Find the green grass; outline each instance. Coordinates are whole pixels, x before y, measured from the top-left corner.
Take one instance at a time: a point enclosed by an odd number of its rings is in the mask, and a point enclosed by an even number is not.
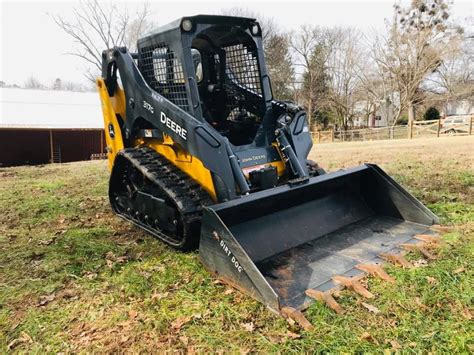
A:
[[[107,200],[107,170],[104,162],[4,169],[0,173],[0,328],[0,352],[6,352],[9,344],[18,352],[113,351],[156,351],[160,349],[237,352],[241,351],[297,353],[318,351],[339,352],[377,352],[399,348],[404,352],[472,353],[474,333],[471,321],[473,288],[473,175],[467,165],[455,165],[439,159],[435,167],[405,154],[402,159],[387,164],[383,167],[442,218],[443,223],[452,225],[453,231],[442,236],[446,242],[438,252],[439,258],[426,266],[408,270],[388,266],[387,271],[398,280],[395,287],[369,277],[367,286],[377,297],[367,302],[381,310],[379,314],[370,313],[363,307],[361,298],[348,291],[342,291],[338,300],[347,312],[339,316],[321,304],[315,303],[304,313],[316,329],[307,333],[268,311],[264,306],[239,292],[215,281],[199,262],[197,253],[178,253],[112,215]],[[254,331],[248,331],[244,325],[251,323]],[[413,254],[411,260],[419,260],[422,256]]]

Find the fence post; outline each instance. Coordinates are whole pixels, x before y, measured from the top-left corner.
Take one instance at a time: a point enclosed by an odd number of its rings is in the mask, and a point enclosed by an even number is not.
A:
[[[321,141],[321,132],[320,131],[316,132],[318,133],[318,143],[322,142]]]
[[[438,119],[437,132],[437,137],[441,136],[440,135],[441,123],[441,118]]]
[[[474,116],[471,115],[470,120],[469,131],[469,135],[473,134],[472,133],[473,120]]]
[[[411,120],[409,121],[408,132],[408,138],[411,139],[413,138],[413,122],[415,121]]]
[[[334,142],[335,134],[335,132],[333,128],[331,131],[331,142]]]

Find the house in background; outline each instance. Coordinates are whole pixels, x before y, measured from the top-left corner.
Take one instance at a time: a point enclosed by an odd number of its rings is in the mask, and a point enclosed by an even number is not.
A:
[[[103,130],[103,122],[100,102],[98,94],[90,92],[85,93],[48,90],[30,90],[15,88],[0,88],[0,166],[7,166],[31,164],[42,164],[52,162],[67,162],[91,159],[91,155],[105,152],[105,140]]]
[[[446,116],[471,115],[474,115],[474,99],[465,99],[463,100],[453,101],[449,101],[446,105],[446,107],[445,112],[441,112]]]
[[[389,98],[385,98],[387,99],[380,100],[374,103],[371,103],[365,100],[356,102],[354,106],[355,117],[353,121],[355,127],[367,127],[372,128],[392,126],[396,113],[396,107]]]

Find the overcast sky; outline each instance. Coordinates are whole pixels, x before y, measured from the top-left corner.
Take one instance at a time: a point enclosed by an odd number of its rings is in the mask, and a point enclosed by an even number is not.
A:
[[[51,84],[57,77],[66,80],[85,82],[82,72],[84,66],[78,58],[66,54],[74,49],[69,37],[60,30],[51,18],[52,14],[71,18],[72,14],[71,8],[76,5],[78,1],[10,1],[0,0],[0,79],[10,84],[15,83],[22,85],[31,74],[45,84]],[[391,18],[393,0],[363,1],[287,1],[182,1],[174,1],[150,1],[153,22],[162,25],[182,16],[200,14],[216,14],[227,8],[240,7],[271,17],[283,28],[289,30],[296,29],[303,23],[326,26],[342,25],[356,27],[364,31],[374,30],[383,31],[385,18]],[[463,19],[474,16],[474,1],[454,0],[452,15],[452,19]],[[131,10],[140,6],[140,2],[126,2],[119,5],[127,7]]]

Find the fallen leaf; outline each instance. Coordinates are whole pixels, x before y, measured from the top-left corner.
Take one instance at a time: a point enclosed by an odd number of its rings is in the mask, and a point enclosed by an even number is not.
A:
[[[419,297],[415,297],[415,303],[420,307],[423,309],[429,309],[429,307],[422,303]]]
[[[114,264],[114,262],[112,260],[106,259],[106,263],[109,268],[112,268]]]
[[[190,321],[192,317],[188,316],[177,317],[171,324],[171,327],[177,331],[181,329],[183,325],[184,325]]]
[[[428,266],[428,261],[425,259],[421,259],[413,261],[413,265],[416,267],[424,267]]]
[[[235,291],[231,288],[228,288],[224,293],[224,295],[229,295],[233,293]]]
[[[417,345],[417,343],[415,342],[410,342],[408,345],[411,347],[416,347]]]
[[[26,332],[22,331],[17,339],[15,339],[7,345],[8,350],[12,350],[13,349],[17,346],[23,343],[31,343],[33,342],[32,339]]]
[[[285,335],[292,339],[297,339],[301,338],[301,335],[290,331],[287,331]]]
[[[75,290],[71,289],[66,289],[59,292],[58,298],[69,299],[77,296],[77,294]]]
[[[465,267],[460,267],[456,269],[453,271],[453,274],[457,274],[461,273],[465,271]]]
[[[127,262],[129,258],[126,256],[121,256],[117,257],[115,261],[118,263],[123,263]]]
[[[97,278],[98,274],[93,272],[87,272],[84,276],[90,280]]]
[[[56,296],[53,292],[52,294],[48,295],[41,296],[38,304],[39,306],[43,306],[54,300]]]
[[[137,311],[132,309],[133,310],[129,310],[128,314],[130,319],[134,319],[137,318],[138,314],[138,312]]]
[[[438,284],[437,278],[436,280],[434,277],[426,276],[426,280],[432,285],[434,285]]]
[[[366,309],[375,314],[381,313],[380,312],[380,310],[376,307],[367,303],[363,302],[362,303],[362,304]]]
[[[470,309],[465,308],[461,313],[462,317],[468,320],[471,320],[472,319],[472,315],[469,310]]]
[[[217,285],[226,284],[221,280],[217,279],[212,282],[212,283]]]
[[[202,319],[202,314],[200,313],[196,313],[192,315],[192,318],[195,319]]]
[[[242,328],[247,331],[250,332],[254,331],[255,330],[255,326],[253,322],[248,322],[250,323],[245,323],[241,324]]]
[[[152,294],[151,299],[152,300],[160,300],[168,297],[169,293],[170,292],[158,293],[160,292],[156,292]]]
[[[183,345],[187,346],[189,343],[189,338],[186,336],[180,336],[179,339],[183,344]]]
[[[47,246],[51,244],[55,241],[55,238],[50,238],[52,239],[38,241],[40,242],[37,244],[42,245],[43,245]]]
[[[391,343],[392,349],[397,350],[402,348],[400,344],[395,340],[389,340],[390,345]]]
[[[378,345],[379,343],[370,333],[366,332],[364,332],[361,336],[360,338],[363,340],[366,340],[374,343]]]

